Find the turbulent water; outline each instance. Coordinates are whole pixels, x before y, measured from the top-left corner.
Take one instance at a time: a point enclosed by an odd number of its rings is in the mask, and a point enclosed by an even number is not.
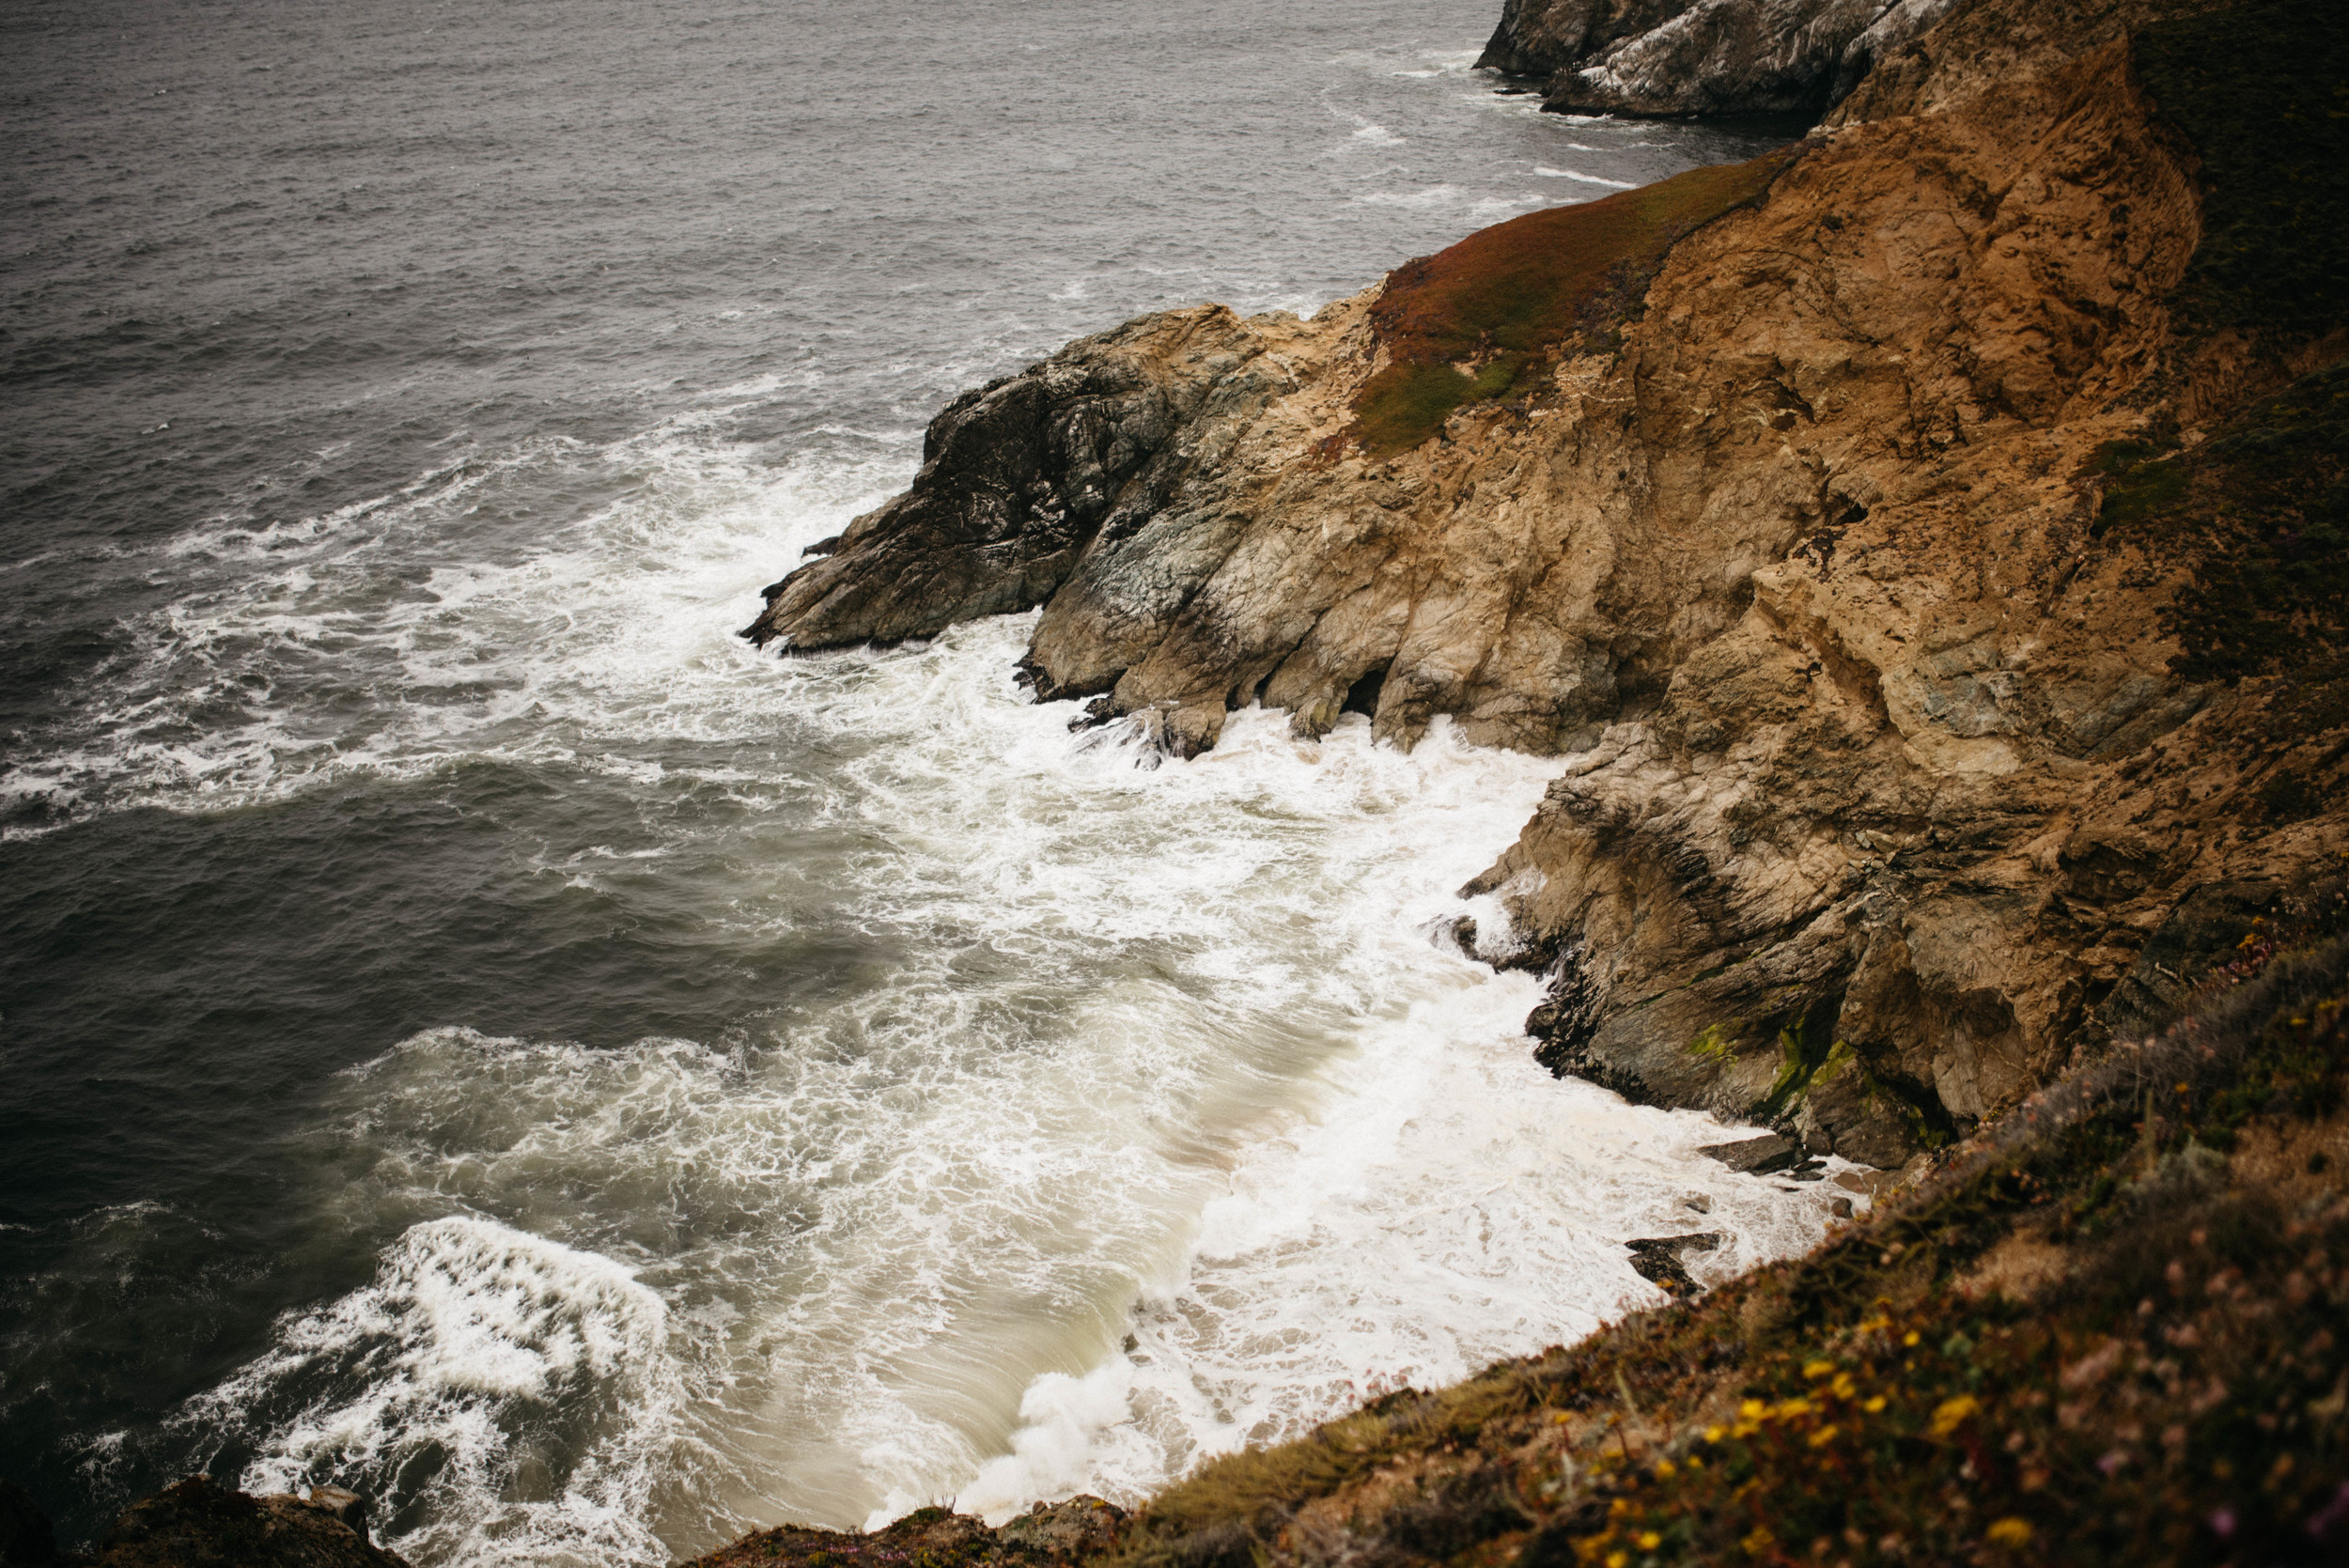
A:
[[[1027,618],[967,626],[929,645],[780,662],[731,637],[799,551],[909,479],[926,418],[952,394],[1143,309],[1201,300],[1309,310],[1486,223],[1755,150],[1772,136],[1548,117],[1470,70],[1490,0],[706,8],[675,4],[120,3],[0,12],[7,304],[0,338],[0,1464],[85,1537],[129,1498],[198,1467],[258,1489],[338,1481],[375,1497],[382,1533],[417,1562],[657,1563],[781,1518],[854,1527],[938,1498],[999,1514],[1082,1488],[1130,1500],[1208,1453],[1297,1431],[1391,1384],[1451,1379],[1652,1298],[1620,1241],[1690,1227],[1686,1196],[1709,1191],[1728,1268],[1815,1236],[1819,1203],[1691,1157],[1719,1128],[1547,1078],[1518,1030],[1537,984],[1472,963],[1434,937],[1462,882],[1510,842],[1556,765],[1431,738],[1409,755],[1372,745],[1362,720],[1300,746],[1277,714],[1239,714],[1208,757],[1158,768],[1013,689]]]

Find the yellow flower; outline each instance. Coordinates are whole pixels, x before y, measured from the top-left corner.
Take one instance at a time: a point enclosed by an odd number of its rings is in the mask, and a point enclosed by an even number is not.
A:
[[[2032,1526],[2019,1517],[2008,1516],[1998,1520],[1988,1527],[1986,1537],[1991,1544],[2009,1548],[2019,1548],[2029,1544],[2034,1533]]]
[[[1809,1446],[1815,1448],[1822,1447],[1830,1442],[1838,1436],[1839,1427],[1830,1423],[1812,1435],[1809,1441]]]
[[[1652,1531],[1645,1531],[1639,1534],[1635,1539],[1637,1544],[1642,1550],[1653,1551],[1661,1545],[1661,1537],[1659,1533]]]
[[[1671,1480],[1677,1472],[1677,1468],[1673,1462],[1667,1458],[1658,1461],[1655,1467],[1655,1473],[1658,1479]]]
[[[1605,1560],[1606,1568],[1626,1568],[1629,1560],[1628,1554],[1621,1549],[1609,1554]]]
[[[1701,1470],[1705,1467],[1700,1456],[1692,1454],[1687,1458],[1686,1463],[1688,1468],[1696,1470]]]
[[[1815,1380],[1828,1376],[1835,1370],[1832,1363],[1825,1360],[1813,1360],[1806,1363],[1803,1369],[1803,1376],[1809,1380]]]
[[[1785,1401],[1779,1405],[1775,1412],[1776,1419],[1783,1421],[1810,1414],[1814,1406],[1806,1399],[1797,1398]]]
[[[1741,1540],[1740,1546],[1750,1556],[1759,1557],[1767,1552],[1777,1540],[1774,1534],[1766,1527],[1758,1527]]]
[[[1885,1406],[1887,1403],[1885,1396],[1878,1395],[1872,1397],[1863,1403],[1862,1409],[1871,1414],[1880,1412]]]
[[[1978,1401],[1970,1396],[1959,1396],[1944,1402],[1937,1407],[1931,1422],[1931,1433],[1937,1436],[1946,1436],[1980,1409]]]
[[[1848,1399],[1852,1398],[1856,1392],[1856,1384],[1849,1373],[1843,1373],[1836,1376],[1831,1386],[1832,1392],[1840,1398]]]
[[[1909,1347],[1916,1347],[1921,1342],[1921,1334],[1915,1330],[1910,1330],[1903,1338],[1903,1345]]]
[[[1739,1413],[1742,1420],[1750,1421],[1767,1419],[1768,1407],[1762,1400],[1747,1399],[1741,1403]]]
[[[1704,1434],[1704,1439],[1707,1443],[1714,1444],[1719,1443],[1725,1435],[1724,1428],[1719,1425],[1712,1425],[1707,1428]]]

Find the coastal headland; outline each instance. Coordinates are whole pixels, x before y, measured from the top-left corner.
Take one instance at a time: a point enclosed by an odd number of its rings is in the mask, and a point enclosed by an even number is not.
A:
[[[1649,1270],[1674,1301],[1450,1389],[1394,1392],[1295,1443],[1220,1459],[1131,1514],[1078,1498],[998,1528],[941,1509],[862,1536],[782,1526],[700,1560],[732,1563],[1290,1565],[2336,1560],[2349,1536],[2349,1123],[2341,1110],[2349,912],[2349,21],[2318,0],[1651,1],[1510,0],[1486,59],[1568,113],[1804,115],[1812,128],[1776,153],[1488,227],[1305,319],[1204,306],[1143,318],[955,400],[930,427],[917,480],[777,581],[746,637],[792,654],[926,637],[971,617],[1041,609],[1022,678],[1177,759],[1212,751],[1230,713],[1256,703],[1316,737],[1351,710],[1407,749],[1440,721],[1471,741],[1567,759],[1519,840],[1463,892],[1500,897],[1510,929],[1462,934],[1483,958],[1546,977],[1528,1032],[1541,1063],[1644,1103],[1700,1109],[1896,1176],[1812,1253],[1702,1292],[1657,1237]],[[332,1509],[183,1486],[136,1507],[93,1561],[390,1561]],[[259,1556],[188,1545],[219,1520]]]

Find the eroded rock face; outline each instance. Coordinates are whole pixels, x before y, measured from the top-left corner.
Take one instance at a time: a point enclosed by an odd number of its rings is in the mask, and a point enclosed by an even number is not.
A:
[[[1405,747],[1444,716],[1472,740],[1571,757],[1522,839],[1470,890],[1499,894],[1552,983],[1531,1025],[1543,1061],[1645,1100],[1771,1122],[1817,1153],[1888,1166],[2020,1098],[2075,1048],[2156,1025],[2259,914],[2344,850],[2341,631],[2324,594],[2270,613],[2258,584],[2330,559],[2349,382],[2294,381],[2349,349],[2341,331],[2187,330],[2177,304],[2202,234],[2204,161],[2151,101],[2127,28],[2193,6],[2067,0],[2068,32],[2026,0],[1987,0],[1901,53],[1897,83],[1856,95],[1829,135],[1732,179],[1716,171],[1576,210],[1540,233],[1553,248],[1672,218],[1670,249],[1628,286],[1636,245],[1556,333],[1529,335],[1504,225],[1394,277],[1467,276],[1486,328],[1412,331],[1460,357],[1425,369],[1427,438],[1394,451],[1383,402],[1408,349],[1379,289],[1302,320],[1202,310],[1144,318],[947,411],[913,492],[854,525],[834,555],[788,578],[754,631],[802,646],[927,631],[967,615],[1046,601],[1025,668],[1042,696],[1087,696],[1186,756],[1213,745],[1230,708],[1260,700],[1315,738],[1352,705]],[[2310,486],[2246,491],[2251,453],[2280,454]],[[1054,503],[1022,514],[1007,500],[1042,479]]]
[[[786,634],[798,647],[896,641],[976,616],[1025,610],[1044,601],[1064,581],[1088,542],[1126,538],[1163,508],[1190,471],[1219,457],[1210,432],[1261,408],[1283,379],[1278,366],[1264,367],[1265,337],[1221,306],[1153,317],[1074,345],[1041,365],[960,396],[936,418],[926,434],[923,468],[909,492],[851,524],[821,558],[768,589],[769,609],[742,634],[761,644]]]
[[[1973,0],[1510,0],[1478,66],[1546,80],[1545,108],[1564,112],[1672,116],[1820,113],[1840,101],[1867,74],[1874,62],[1971,4]]]

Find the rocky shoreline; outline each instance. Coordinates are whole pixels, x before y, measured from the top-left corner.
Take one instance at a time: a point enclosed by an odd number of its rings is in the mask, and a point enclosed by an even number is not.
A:
[[[1873,85],[1785,152],[1487,229],[1306,321],[1205,307],[1143,318],[955,402],[933,425],[915,486],[776,585],[748,637],[798,650],[925,635],[970,616],[1043,606],[1022,673],[1042,698],[1089,698],[1088,722],[1125,722],[1178,756],[1211,748],[1230,709],[1260,701],[1314,738],[1352,706],[1406,747],[1443,715],[1469,739],[1573,758],[1517,845],[1465,892],[1498,893],[1515,919],[1513,961],[1548,969],[1551,997],[1531,1022],[1544,1062],[1644,1101],[1762,1122],[1861,1163],[1897,1167],[2015,1105],[2076,1052],[2159,1026],[2253,920],[2347,848],[2341,750],[2292,716],[2326,706],[2343,625],[2320,590],[2238,658],[2217,598],[2270,567],[2232,521],[2263,480],[2220,456],[2296,441],[2318,489],[2339,456],[2328,363],[2341,354],[2341,301],[2296,321],[2210,274],[2214,249],[2257,251],[2233,274],[2257,280],[2287,265],[2273,236],[2230,216],[2272,168],[2309,154],[2272,102],[2199,80],[2160,40],[2203,5],[2081,1],[2061,29],[2040,8],[1992,0],[1931,33],[1894,85]],[[2262,91],[2323,96],[2320,76],[2279,70]]]
[[[1720,1155],[1733,1171],[1802,1171],[1827,1154],[1904,1176],[1814,1255],[1702,1293],[1686,1269],[1709,1232],[1635,1240],[1636,1265],[1677,1304],[1446,1392],[1397,1394],[1297,1444],[1218,1463],[1129,1518],[1085,1498],[999,1530],[932,1510],[871,1536],[767,1530],[704,1561],[1401,1565],[1747,1560],[2009,1561],[2063,1544],[2076,1560],[2321,1561],[2349,1532],[2337,1314],[2349,1299],[2342,1100],[2349,827],[2349,23],[2315,0],[1510,0],[1483,64],[1544,82],[1548,108],[1627,115],[1801,113],[1817,126],[1777,154],[1489,228],[1306,320],[1204,306],[1141,318],[954,401],[931,425],[915,484],[777,582],[746,637],[793,652],[925,637],[969,617],[1042,608],[1022,678],[1181,757],[1212,749],[1231,710],[1261,702],[1311,741],[1352,710],[1405,748],[1440,721],[1472,740],[1570,759],[1519,840],[1463,893],[1498,896],[1513,929],[1459,934],[1478,953],[1548,976],[1528,1031],[1550,1070],[1775,1131]],[[316,1499],[253,1499],[192,1481],[133,1510],[94,1561],[396,1562]],[[243,1554],[190,1545],[212,1527],[242,1531]]]

